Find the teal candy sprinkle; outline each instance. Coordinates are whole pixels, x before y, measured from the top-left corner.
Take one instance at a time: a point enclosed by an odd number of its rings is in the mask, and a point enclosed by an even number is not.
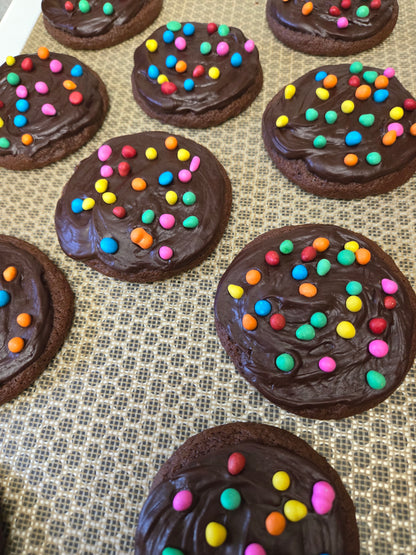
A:
[[[321,149],[325,147],[327,143],[327,142],[326,138],[322,135],[318,135],[314,140],[313,142],[313,146],[318,149]]]
[[[197,217],[195,216],[190,216],[183,221],[183,226],[188,229],[193,229],[197,227],[199,223],[199,221]]]
[[[0,148],[4,148],[5,149],[10,147],[10,142],[7,138],[3,137],[1,137],[0,140]]]
[[[369,7],[364,5],[357,8],[356,13],[357,17],[364,18],[368,17],[370,12]]]
[[[375,116],[372,114],[362,114],[359,118],[359,122],[362,126],[366,127],[370,127],[374,124],[375,120]]]
[[[363,64],[360,62],[356,61],[351,64],[349,70],[351,73],[356,74],[360,73],[363,69]]]
[[[355,260],[355,253],[350,250],[345,249],[343,250],[342,250],[338,253],[337,258],[338,263],[344,266],[348,266],[353,264]]]
[[[332,124],[336,122],[338,118],[338,116],[336,112],[331,110],[325,113],[325,119],[328,124]]]
[[[166,26],[169,31],[176,32],[180,30],[182,26],[180,22],[175,21],[171,21],[167,23],[167,26]]]
[[[311,325],[315,328],[316,328],[320,329],[325,327],[326,326],[328,321],[326,315],[322,312],[316,312],[311,316],[310,321]]]
[[[377,152],[370,152],[366,157],[366,159],[367,163],[373,166],[377,165],[381,163],[381,155]]]
[[[147,209],[142,215],[142,222],[145,224],[150,224],[154,221],[155,217],[155,214],[153,210]]]
[[[297,339],[304,341],[309,341],[315,338],[315,331],[311,324],[305,324],[301,326],[295,331]]]
[[[110,2],[106,2],[103,6],[103,11],[105,15],[111,15],[114,13],[114,9],[111,3]]]
[[[227,36],[230,32],[230,30],[228,26],[226,25],[220,25],[218,28],[218,34],[223,37]]]
[[[19,84],[21,80],[20,79],[19,75],[13,72],[10,72],[7,76],[7,81],[10,85],[15,86]]]
[[[174,548],[170,547],[163,548],[162,555],[184,555],[183,551],[182,551],[179,549]]]
[[[316,120],[318,117],[319,116],[318,111],[312,108],[310,108],[306,110],[305,115],[306,120],[311,122]]]
[[[201,54],[206,55],[210,53],[212,49],[212,47],[210,43],[208,42],[202,42],[200,46],[200,50]]]
[[[89,2],[86,0],[80,0],[78,4],[78,6],[79,10],[83,13],[88,13],[91,9]]]
[[[275,363],[278,369],[284,372],[289,372],[294,368],[295,364],[294,358],[289,354],[287,353],[283,353],[277,357]]]
[[[349,295],[356,295],[354,296],[361,294],[363,288],[362,287],[361,283],[360,283],[356,281],[350,281],[346,286],[346,290]]]
[[[183,194],[182,200],[185,205],[190,206],[196,203],[196,195],[192,192],[189,191]]]
[[[236,489],[232,488],[228,488],[223,491],[220,497],[220,502],[223,508],[230,511],[235,510],[240,506],[241,502],[241,495]]]
[[[384,376],[380,373],[376,371],[372,370],[368,372],[367,371],[366,378],[367,382],[370,387],[371,388],[375,390],[380,390],[384,388],[386,384],[386,380]]]
[[[319,276],[324,276],[330,271],[331,267],[331,263],[326,259],[322,259],[318,262],[317,267],[317,272]]]
[[[367,71],[363,73],[363,78],[367,83],[372,84],[373,84],[378,76],[378,73],[375,71]]]

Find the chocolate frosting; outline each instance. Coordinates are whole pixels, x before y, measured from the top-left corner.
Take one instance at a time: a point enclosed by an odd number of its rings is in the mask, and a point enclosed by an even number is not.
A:
[[[56,142],[64,138],[75,136],[91,125],[102,119],[102,113],[104,109],[104,102],[99,90],[99,81],[86,65],[75,58],[64,54],[50,53],[48,59],[40,59],[36,54],[16,56],[14,65],[3,64],[0,69],[0,100],[4,105],[0,109],[0,117],[5,123],[0,129],[0,138],[5,138],[10,142],[10,146],[0,148],[0,157],[9,155],[30,157],[43,148],[51,146]],[[29,104],[29,108],[25,113],[20,113],[15,106],[19,98],[16,91],[21,84],[26,87],[28,95],[25,99]],[[83,98],[82,102],[76,106],[69,101],[69,95],[74,91],[82,94]],[[56,115],[52,116],[44,114],[41,109],[44,104],[51,104],[56,110]],[[59,60],[62,64],[62,70],[58,73],[53,73],[50,68],[51,60]],[[14,117],[20,114],[27,118],[27,124],[22,127],[17,127],[14,122]],[[20,85],[11,85],[7,80],[7,76],[11,73],[16,73],[20,78]],[[37,82],[45,82],[49,90],[46,94],[41,94],[34,89]],[[28,57],[33,63],[33,69],[26,71],[21,68],[21,62]],[[23,134],[30,134],[33,138],[32,144],[28,145],[23,144],[21,138]],[[70,74],[75,65],[80,65],[83,72],[81,76],[74,76]],[[76,85],[76,89],[70,90],[66,89],[62,84],[67,80]]]
[[[374,71],[383,76],[383,71],[372,67],[365,67],[357,74],[352,73],[348,64],[323,66],[309,72],[292,83],[296,88],[295,95],[290,99],[285,99],[284,88],[270,102],[263,115],[263,131],[266,142],[272,145],[280,155],[288,159],[303,159],[309,171],[326,180],[344,183],[356,182],[363,183],[400,170],[416,158],[416,138],[410,134],[410,127],[415,121],[415,112],[405,110],[402,118],[396,121],[390,116],[390,110],[395,107],[403,107],[404,101],[412,97],[395,76],[390,78],[387,90],[390,96],[383,102],[377,102],[372,98],[377,87],[366,82],[362,75],[369,71]],[[323,88],[323,80],[314,80],[319,72],[335,75],[338,80],[336,87],[329,89],[329,100],[320,100],[316,93],[316,88]],[[358,75],[360,83],[371,87],[372,96],[366,100],[360,100],[355,97],[356,87],[349,84],[349,79],[354,75]],[[403,133],[391,146],[386,146],[381,142],[391,123],[400,123],[403,127]],[[345,140],[347,133],[357,130],[362,136],[362,142],[355,146],[347,146]],[[359,117],[364,114],[373,114],[376,120],[372,126],[366,127],[359,122]],[[352,167],[348,166],[344,163],[344,157],[351,152],[358,156],[358,164]],[[381,155],[381,162],[373,166],[366,161],[367,155],[375,151]],[[341,109],[341,104],[347,100],[353,101],[355,106],[353,113],[344,113]],[[315,148],[313,142],[318,135],[324,136],[327,142],[325,148]],[[338,119],[332,125],[326,122],[324,114],[329,111],[335,111]],[[312,108],[319,112],[315,121],[307,121],[305,111]],[[282,115],[286,115],[290,121],[286,126],[278,128],[275,121]]]
[[[188,36],[183,33],[183,23],[180,31],[174,32],[175,39],[179,37],[185,38],[187,45],[185,50],[181,51],[177,49],[174,42],[166,44],[162,37],[167,28],[163,26],[156,30],[148,39],[157,41],[158,47],[155,52],[150,52],[146,46],[146,41],[136,49],[134,56],[134,69],[132,75],[133,91],[155,110],[161,113],[185,115],[191,113],[196,115],[225,107],[248,91],[255,83],[261,70],[257,48],[250,52],[246,51],[244,47],[247,39],[239,29],[232,27],[226,36],[221,36],[217,31],[211,34],[207,31],[207,24],[191,23],[196,28],[193,36]],[[161,73],[177,86],[177,90],[172,94],[164,94],[156,79],[149,77],[148,70],[151,65],[156,66]],[[170,54],[187,63],[187,70],[183,73],[179,73],[174,68],[167,68],[165,61]],[[223,56],[217,55],[217,45],[221,42],[226,42],[229,46],[229,53]],[[230,59],[235,52],[242,56],[242,64],[238,67],[232,67]],[[211,43],[212,48],[211,53],[204,55],[199,51],[203,42]],[[221,71],[218,79],[211,78],[207,73],[213,66]],[[193,77],[193,71],[198,64],[204,67],[204,74],[198,77]],[[193,90],[185,90],[184,81],[191,78],[195,85]]]
[[[88,13],[84,13],[79,9],[77,1],[73,1],[74,8],[71,12],[65,9],[65,0],[42,0],[42,11],[48,22],[55,27],[72,35],[82,37],[89,37],[103,34],[108,32],[115,26],[121,26],[134,18],[150,0],[111,0],[114,10],[110,16],[103,13],[103,0],[89,0],[91,9]]]
[[[362,236],[336,226],[311,224],[273,230],[259,237],[251,243],[236,257],[220,281],[215,302],[215,316],[220,337],[243,376],[271,401],[292,411],[320,418],[331,418],[353,414],[375,405],[389,395],[400,384],[412,363],[415,352],[415,295],[406,279],[392,261],[376,244]],[[337,262],[337,255],[348,241],[355,241],[372,254],[369,264],[361,265],[356,261],[351,265],[344,266]],[[301,325],[309,323],[312,313],[323,312],[327,318],[327,326],[317,330],[313,340],[299,340],[294,333]],[[346,307],[347,294],[346,285],[351,281],[360,282],[364,290],[358,296],[362,302],[362,309],[351,313]],[[312,244],[317,237],[326,237],[331,244],[325,252],[318,252],[314,261],[302,262],[301,251]],[[264,255],[271,250],[279,251],[279,245],[286,239],[292,241],[294,248],[291,254],[280,254],[280,263],[276,266],[267,265]],[[397,303],[396,308],[386,309],[384,303],[387,294],[383,291],[381,280],[386,278],[398,283],[398,291],[393,296]],[[386,342],[389,348],[388,355],[378,359],[369,352],[369,342],[379,339]],[[379,390],[370,388],[365,377],[371,369],[382,374],[386,381],[385,387]],[[291,354],[295,364],[293,370],[285,373],[276,367],[276,357],[283,353]],[[336,327],[342,321],[352,322],[357,334],[351,339],[344,339],[337,334]],[[384,318],[388,326],[382,334],[376,335],[369,329],[369,321],[374,318]],[[259,299],[271,302],[272,310],[268,316],[256,316],[254,306]],[[286,320],[286,326],[278,332],[269,323],[270,315],[280,312]],[[318,365],[319,359],[329,356],[336,361],[336,369],[332,372],[323,372]],[[242,318],[246,313],[255,316],[258,323],[257,329],[248,332],[242,325]],[[298,292],[301,283],[311,283],[317,287],[317,294],[309,299]],[[258,269],[262,277],[258,285],[249,285],[244,277],[249,269]],[[332,267],[327,275],[319,276],[316,269],[320,259],[328,259]],[[301,280],[292,278],[292,269],[299,264],[307,268],[308,276]],[[241,286],[245,292],[240,299],[233,298],[227,289],[230,284]]]
[[[53,318],[53,309],[49,290],[44,279],[44,271],[42,266],[34,256],[25,250],[1,240],[0,245],[0,289],[9,293],[11,302],[0,308],[0,384],[4,383],[26,368],[42,355],[51,333]],[[18,353],[11,353],[8,348],[8,341],[15,337],[21,337],[24,341],[24,348]],[[28,313],[31,317],[31,325],[27,327],[20,327],[15,318],[22,313]],[[3,276],[3,271],[10,266],[15,266],[18,275],[11,281],[6,281]]]
[[[133,277],[143,273],[153,277],[152,272],[163,273],[179,272],[201,256],[218,236],[219,229],[224,229],[228,218],[229,202],[229,183],[223,168],[209,151],[191,140],[176,135],[178,146],[173,150],[167,150],[164,140],[170,135],[162,132],[150,132],[114,138],[105,143],[113,149],[110,158],[101,163],[96,152],[80,163],[74,174],[63,190],[62,196],[57,205],[55,220],[59,240],[63,249],[69,256],[86,261],[99,260],[108,267],[109,271],[122,272],[127,280],[138,281]],[[114,174],[108,178],[108,191],[116,194],[117,200],[114,204],[106,204],[95,189],[95,182],[102,177],[99,171],[103,165],[110,165],[114,170]],[[153,237],[153,245],[148,249],[142,249],[130,239],[130,232],[139,226]],[[70,205],[74,199],[89,197],[96,201],[92,210],[74,213]],[[192,179],[187,183],[179,181],[178,172],[189,168],[194,157],[200,157],[200,167],[192,172]],[[105,237],[115,238],[119,247],[115,254],[106,253],[100,247],[100,241]],[[174,215],[175,225],[169,229],[163,228],[158,220],[162,214]],[[164,187],[158,183],[159,176],[166,171],[173,173],[173,183]],[[131,183],[134,178],[143,178],[147,184],[146,190],[133,190]],[[124,158],[120,152],[125,145],[131,145],[138,153],[132,158]],[[168,260],[160,258],[159,251],[160,246],[167,246],[173,250],[173,257]],[[142,213],[151,209],[155,215],[154,222],[146,224],[142,222]],[[123,177],[119,174],[118,167],[119,162],[126,162],[131,166],[128,175]],[[196,216],[199,224],[194,228],[185,228],[182,223],[191,216]],[[195,204],[185,205],[183,195],[189,191],[195,194]],[[167,204],[166,193],[170,191],[177,192],[177,202],[173,205]],[[126,209],[126,216],[120,219],[112,213],[115,206],[120,206]],[[146,148],[154,148],[157,152],[157,158],[151,161],[145,157]],[[190,155],[189,160],[181,162],[178,158],[179,149],[186,149]]]
[[[340,1],[314,0],[312,12],[307,15],[302,15],[302,8],[305,4],[305,0],[268,0],[267,12],[280,24],[292,30],[311,34],[325,38],[340,39],[346,41],[352,41],[361,40],[374,35],[382,30],[392,17],[394,7],[397,3],[396,0],[382,0],[379,8],[375,9],[371,7],[371,3],[360,0],[351,0],[351,7],[343,9]],[[357,7],[366,6],[370,9],[367,17],[357,17]],[[347,18],[349,25],[345,28],[338,28],[337,21],[341,16]],[[331,15],[328,10],[332,6],[337,6],[340,11],[340,15]]]
[[[151,555],[162,552],[165,547],[180,548],[185,555],[198,554],[243,555],[248,544],[259,543],[267,554],[282,553],[289,555],[322,554],[339,555],[350,551],[346,548],[348,541],[337,494],[329,513],[321,515],[316,513],[311,502],[313,487],[316,482],[329,480],[324,472],[308,459],[281,447],[273,447],[250,441],[226,448],[223,447],[201,458],[174,477],[153,488],[140,514],[136,537],[136,555]],[[306,505],[308,512],[305,518],[297,522],[287,521],[285,530],[278,536],[269,535],[265,527],[265,520],[272,511],[283,513],[284,504],[292,498]],[[205,529],[209,522],[217,522],[226,527],[227,540],[217,548],[210,547],[205,540]],[[241,505],[235,510],[225,510],[220,503],[220,496],[226,488],[235,488],[241,495]],[[176,493],[182,490],[190,490],[193,496],[191,508],[185,511],[175,511],[172,507],[172,501]],[[247,462],[242,472],[233,476],[227,470],[228,457],[235,452],[243,454]],[[279,471],[286,471],[292,482],[286,491],[278,491],[272,487],[272,476]]]

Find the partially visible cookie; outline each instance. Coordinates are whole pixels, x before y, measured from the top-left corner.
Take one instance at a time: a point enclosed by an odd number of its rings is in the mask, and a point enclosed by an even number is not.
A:
[[[105,86],[99,76],[87,66],[75,58],[65,54],[50,53],[45,47],[40,47],[37,54],[28,55],[10,56],[0,68],[0,166],[14,170],[26,170],[43,167],[72,153],[78,149],[90,139],[102,125],[108,108],[108,98]]]
[[[239,114],[251,104],[261,90],[263,79],[258,51],[253,41],[247,39],[239,29],[225,25],[194,23],[183,23],[172,21],[165,26],[159,28],[142,44],[135,51],[132,78],[133,92],[135,100],[148,115],[161,121],[181,127],[204,128],[217,125]]]
[[[212,252],[222,236],[228,221],[231,205],[231,185],[225,170],[212,153],[192,140],[162,132],[150,132],[114,138],[108,141],[87,159],[81,162],[65,187],[56,208],[55,223],[61,247],[69,256],[82,261],[105,275],[132,282],[148,282],[165,279],[200,264]]]
[[[16,238],[0,234],[0,370],[0,405],[15,397],[35,381],[38,376],[43,372],[62,345],[72,323],[74,305],[73,294],[63,273],[40,251],[34,246]]]
[[[352,64],[328,65],[312,70],[285,87],[270,101],[263,115],[263,138],[266,149],[274,163],[288,178],[307,191],[322,196],[346,199],[358,198],[387,192],[405,183],[416,170],[416,101],[397,79],[393,67],[382,70],[353,62]]]
[[[397,0],[373,0],[365,2],[361,0],[316,0],[312,2],[303,0],[268,0],[266,8],[266,18],[271,29],[275,35],[281,42],[295,50],[314,55],[337,56],[348,56],[372,48],[387,38],[395,27],[399,10]]]
[[[283,553],[292,555],[325,554],[359,555],[359,540],[354,506],[338,475],[328,462],[301,439],[284,430],[257,423],[232,423],[206,430],[187,440],[160,469],[153,482],[150,493],[141,511],[136,532],[135,555],[206,555],[216,553],[220,555],[260,555]]]

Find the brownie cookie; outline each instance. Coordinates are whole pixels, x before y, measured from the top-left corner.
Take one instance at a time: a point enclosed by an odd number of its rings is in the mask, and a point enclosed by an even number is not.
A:
[[[163,0],[113,0],[109,3],[98,0],[82,0],[78,2],[74,2],[63,0],[42,0],[42,8],[44,25],[49,34],[62,44],[74,49],[96,50],[116,45],[136,35],[145,29],[154,21],[161,11]]]
[[[394,28],[397,20],[399,10],[397,0],[373,0],[366,2],[359,0],[316,0],[312,2],[303,0],[268,0],[266,8],[266,18],[271,29],[275,35],[281,42],[295,50],[314,55],[337,56],[348,56],[372,48],[388,37]]]
[[[35,55],[20,55],[15,58],[9,56],[5,64],[0,67],[0,166],[15,170],[26,170],[43,167],[75,151],[88,141],[102,125],[108,108],[108,99],[105,86],[96,73],[72,56],[52,53],[42,46]]]
[[[251,104],[261,90],[263,78],[258,52],[252,40],[248,40],[239,29],[223,25],[195,23],[182,24],[173,20],[165,26],[159,28],[135,51],[132,78],[133,93],[137,102],[148,115],[161,121],[181,127],[204,128],[217,125],[239,114]]]
[[[231,264],[219,283],[215,304],[215,320],[220,340],[239,372],[269,400],[287,410],[306,417],[324,419],[337,419],[353,415],[374,407],[389,396],[402,382],[413,363],[416,347],[416,296],[411,286],[389,256],[372,241],[361,235],[333,225],[312,224],[275,229],[260,236],[246,246]]]
[[[354,506],[338,475],[326,460],[301,439],[284,430],[257,423],[232,423],[206,430],[186,441],[161,468],[153,482],[150,493],[141,512],[136,533],[136,555],[192,555],[217,553],[221,555],[263,555],[282,552],[288,555],[325,554],[359,555],[359,542]]]
[[[113,138],[87,159],[81,162],[65,188],[57,206],[55,220],[59,241],[66,254],[85,263],[105,275],[132,282],[146,282],[164,279],[200,264],[215,248],[227,226],[231,205],[231,184],[223,167],[207,149],[184,137],[174,137],[162,132],[151,132]]]
[[[30,385],[45,369],[61,347],[72,323],[73,311],[73,295],[65,276],[47,257],[33,245],[12,237],[0,235],[0,262],[1,270],[0,283],[0,332],[1,342],[0,379],[0,405],[15,397]]]
[[[306,74],[281,90],[269,103],[263,115],[263,137],[266,149],[275,164],[286,176],[308,192],[327,197],[349,199],[388,192],[406,182],[416,170],[416,101],[397,79],[391,67],[383,71],[354,62],[349,64],[323,66]]]

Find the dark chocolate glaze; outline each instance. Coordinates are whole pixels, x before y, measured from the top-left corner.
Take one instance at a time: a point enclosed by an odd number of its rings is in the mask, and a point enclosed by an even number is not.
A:
[[[78,134],[101,119],[104,108],[104,102],[99,90],[100,86],[97,77],[91,72],[87,66],[72,56],[51,52],[47,60],[41,59],[35,54],[16,56],[14,66],[3,64],[0,69],[0,100],[5,104],[0,110],[0,117],[4,120],[4,125],[0,130],[0,136],[10,140],[10,148],[0,148],[0,157],[9,155],[30,157],[41,149],[48,146],[64,138],[68,138]],[[26,86],[28,93],[26,99],[30,105],[29,110],[23,114],[29,122],[23,127],[16,127],[14,123],[15,116],[21,113],[16,109],[16,103],[19,99],[16,94],[17,86],[13,86],[8,83],[7,78],[8,73],[16,73],[20,78],[20,85]],[[40,110],[45,103],[54,105],[57,112],[55,116],[47,116]],[[78,105],[73,104],[68,100],[70,93],[77,91],[83,95],[83,101]],[[59,60],[64,67],[60,73],[53,73],[49,66],[52,60]],[[40,94],[35,89],[35,83],[41,81],[46,83],[50,91],[46,94]],[[21,67],[21,61],[29,57],[33,62],[33,69],[25,72]],[[79,77],[71,76],[71,69],[76,65],[80,65],[83,70],[83,75]],[[22,143],[21,138],[23,134],[31,134],[33,138],[33,144],[27,146]],[[68,79],[78,86],[74,91],[65,89],[62,83]]]
[[[396,0],[382,0],[380,8],[374,9],[370,7],[370,1],[366,2],[359,0],[351,0],[351,7],[347,9],[341,9],[341,1],[313,0],[313,11],[306,16],[302,14],[302,6],[306,4],[304,0],[292,0],[288,1],[278,0],[268,0],[267,11],[278,23],[292,30],[315,35],[324,38],[340,39],[346,41],[352,41],[361,40],[372,36],[381,31],[391,19]],[[369,15],[363,18],[356,15],[357,9],[361,6],[366,6],[370,8]],[[338,28],[337,21],[341,17],[346,17],[349,23],[347,27],[342,29]],[[335,16],[328,13],[331,6],[337,6],[340,10],[340,15]]]
[[[220,338],[243,376],[272,402],[294,412],[321,418],[334,418],[356,413],[377,404],[398,387],[412,364],[415,352],[415,339],[416,297],[407,280],[393,262],[376,244],[362,236],[336,226],[311,224],[274,230],[259,237],[251,243],[237,256],[223,276],[219,284],[215,302],[215,316]],[[348,241],[354,241],[371,252],[371,261],[365,266],[355,262],[350,266],[343,266],[337,262],[337,255]],[[328,320],[326,327],[316,330],[316,337],[308,342],[295,338],[296,328],[307,323],[314,312],[324,312]],[[304,247],[311,246],[316,237],[327,237],[331,243],[327,251],[318,254],[313,262],[301,262],[301,253]],[[359,281],[364,291],[358,295],[362,302],[362,310],[350,313],[345,304],[348,297],[346,286],[349,281]],[[280,242],[287,239],[293,242],[295,250],[289,255],[280,254],[279,266],[269,266],[264,258],[269,249],[279,251]],[[395,309],[389,310],[384,307],[385,294],[380,286],[383,278],[397,281],[399,288],[394,297],[398,303]],[[384,340],[389,345],[389,353],[383,358],[376,358],[370,354],[368,345],[374,339]],[[380,390],[371,389],[366,380],[366,373],[374,369],[385,376],[386,386]],[[295,359],[295,368],[289,372],[284,372],[275,367],[276,356],[287,352]],[[351,339],[343,339],[336,334],[336,327],[342,321],[350,321],[354,326],[357,334]],[[266,299],[272,304],[272,312],[266,317],[256,316],[253,305],[260,299]],[[387,321],[387,329],[380,335],[372,334],[368,325],[370,319],[382,317]],[[270,315],[277,312],[283,314],[287,322],[284,330],[276,331],[269,325]],[[333,357],[338,367],[331,373],[322,372],[318,366],[319,359],[326,356]],[[307,298],[298,293],[299,285],[304,282],[314,284],[318,291],[315,297]],[[257,317],[258,327],[253,331],[246,331],[242,326],[242,316],[247,313]],[[309,274],[306,279],[299,281],[292,278],[291,271],[296,264],[305,264]],[[263,275],[258,285],[248,285],[245,279],[246,271],[257,268]],[[316,271],[317,262],[324,258],[330,260],[331,268],[327,276],[319,276]],[[238,300],[231,297],[227,289],[229,284],[240,285],[244,290],[243,296]]]
[[[42,10],[43,14],[49,23],[53,26],[72,35],[82,37],[89,37],[103,34],[108,32],[115,26],[121,26],[134,18],[150,0],[111,0],[114,10],[113,14],[109,15],[104,14],[103,9],[104,2],[101,0],[89,0],[91,9],[88,13],[84,13],[79,10],[78,1],[73,1],[74,7],[74,11],[67,11],[64,6],[66,0],[42,0]]]
[[[67,184],[57,205],[55,220],[59,240],[63,249],[69,256],[86,261],[93,259],[101,260],[109,269],[131,275],[149,272],[168,273],[186,268],[193,260],[201,255],[215,238],[219,228],[224,228],[228,218],[229,202],[229,182],[221,165],[207,149],[188,139],[177,135],[178,147],[174,150],[168,150],[164,143],[169,134],[161,132],[152,132],[114,138],[105,143],[112,147],[112,156],[105,162],[100,162],[96,152],[80,163],[73,176]],[[109,184],[108,191],[117,194],[117,203],[109,205],[105,203],[93,185],[101,178],[100,169],[103,164],[110,165],[115,170],[113,176],[108,178]],[[154,243],[150,249],[144,250],[131,241],[130,234],[133,228],[141,227],[154,238]],[[76,214],[71,209],[72,199],[94,197],[96,204],[92,210]],[[194,156],[198,156],[201,160],[199,169],[192,173],[192,180],[187,183],[180,182],[177,176],[180,170],[188,169]],[[101,250],[99,245],[102,237],[111,237],[117,240],[120,249],[114,254],[107,254]],[[177,223],[170,229],[163,229],[159,223],[159,217],[163,214],[173,214]],[[174,174],[173,184],[167,186],[160,186],[157,179],[165,170]],[[130,184],[135,177],[142,177],[148,185],[144,191],[135,191]],[[132,145],[138,153],[134,158],[122,158],[121,151],[124,145]],[[122,178],[116,169],[121,161],[130,163],[131,169],[130,174]],[[199,223],[195,229],[185,229],[181,223],[190,216],[197,216]],[[164,261],[159,255],[159,248],[163,245],[173,249],[173,258]],[[143,212],[152,209],[156,216],[152,224],[144,224],[141,219]],[[196,195],[196,203],[187,207],[181,198],[189,190]],[[171,207],[164,197],[168,191],[175,191],[179,197],[177,203]],[[187,162],[180,162],[177,155],[180,148],[188,150],[191,156]],[[112,211],[115,205],[124,207],[127,213],[125,218],[117,218]],[[149,146],[157,150],[158,156],[156,160],[148,160],[144,153]]]
[[[152,489],[140,515],[136,537],[136,555],[151,555],[162,552],[166,546],[181,549],[185,555],[209,554],[228,555],[244,555],[245,548],[251,543],[260,543],[267,554],[282,553],[289,555],[319,555],[325,553],[332,555],[341,555],[347,553],[348,534],[345,530],[337,495],[329,512],[322,516],[315,512],[311,502],[313,486],[318,481],[330,481],[324,471],[309,460],[284,448],[247,442],[223,448],[202,457],[170,480],[166,480]],[[265,521],[270,512],[277,511],[283,514],[284,505],[290,498],[304,503],[309,511],[306,517],[298,522],[287,521],[285,530],[278,536],[269,535],[265,527]],[[205,527],[212,521],[220,523],[227,529],[227,539],[219,548],[210,547],[205,540]],[[228,488],[234,488],[240,493],[242,500],[240,507],[232,511],[225,510],[220,503],[221,493]],[[190,510],[178,512],[171,507],[175,493],[188,488],[193,493],[193,502]],[[234,477],[227,471],[227,462],[230,455],[236,451],[245,455],[246,465],[242,472]],[[286,471],[290,476],[291,484],[286,491],[280,492],[272,487],[272,476],[279,471]]]
[[[391,78],[388,85],[389,97],[383,102],[375,102],[372,96],[366,100],[360,100],[355,97],[356,87],[349,85],[348,81],[353,75],[348,64],[323,66],[309,72],[292,83],[296,88],[296,94],[289,100],[285,99],[283,88],[271,101],[263,114],[263,131],[266,143],[272,144],[279,154],[288,159],[302,159],[306,164],[309,171],[326,180],[344,183],[357,182],[362,183],[398,171],[416,158],[416,138],[410,134],[410,127],[415,121],[415,111],[404,111],[404,116],[398,122],[404,127],[404,132],[392,146],[385,146],[382,142],[382,137],[388,130],[388,125],[395,122],[389,115],[391,109],[395,107],[403,107],[404,100],[413,97],[400,83],[396,77]],[[316,89],[323,86],[322,81],[316,81],[315,76],[321,71],[335,75],[338,80],[336,87],[329,90],[330,95],[327,101],[320,100],[315,93]],[[346,134],[351,131],[358,131],[362,136],[362,142],[356,146],[347,146],[345,142]],[[376,120],[371,127],[365,127],[359,123],[359,117],[364,114],[373,114]],[[349,152],[358,155],[359,163],[353,167],[346,166],[343,159]],[[377,165],[370,165],[366,160],[366,155],[372,152],[378,152],[383,160]],[[355,110],[349,114],[341,111],[341,103],[349,99],[355,103]],[[328,124],[325,120],[325,113],[330,110],[337,112],[338,118],[334,124]],[[323,135],[327,140],[326,146],[320,149],[314,147],[313,142],[318,135]],[[306,121],[305,112],[310,108],[317,110],[319,115],[315,121]],[[382,76],[383,70],[365,66],[359,75],[361,84],[369,84],[362,78],[365,71],[375,71]],[[289,119],[289,123],[283,128],[276,128],[276,119],[285,114]],[[374,85],[370,85],[373,94],[376,89]]]
[[[257,47],[251,52],[247,52],[244,47],[247,39],[239,29],[230,26],[230,33],[226,36],[220,36],[218,32],[208,34],[206,23],[192,23],[195,27],[195,33],[191,36],[185,36],[182,30],[174,33],[175,37],[184,37],[187,42],[186,50],[180,51],[176,48],[174,42],[167,44],[162,40],[166,26],[160,27],[149,38],[157,41],[158,49],[151,53],[146,47],[145,42],[136,49],[134,56],[134,69],[132,75],[133,91],[154,109],[161,113],[186,115],[191,113],[197,115],[216,109],[223,109],[253,87],[261,71]],[[177,86],[177,91],[170,95],[163,94],[157,81],[148,77],[148,69],[151,64],[155,66]],[[187,64],[187,71],[179,73],[173,68],[168,68],[165,63],[167,55],[173,55],[179,60],[184,60]],[[230,47],[228,55],[220,56],[215,52],[219,42],[226,42]],[[240,67],[233,67],[230,62],[231,57],[236,51],[242,55],[242,63]],[[200,44],[208,41],[212,46],[212,52],[206,56],[200,53]],[[204,76],[196,77],[191,76],[196,65],[202,65],[205,70]],[[212,79],[208,74],[210,67],[217,67],[221,73],[219,79]],[[195,86],[192,91],[184,90],[184,81],[190,78],[194,80]]]
[[[0,384],[4,383],[33,363],[44,351],[51,333],[53,318],[53,309],[49,289],[44,279],[44,271],[42,265],[32,254],[14,245],[0,241],[0,289],[7,291],[12,298],[6,306],[0,308]],[[24,349],[18,353],[11,353],[8,348],[8,341],[14,337],[21,337],[24,341]],[[31,315],[32,319],[31,325],[25,328],[18,325],[16,318],[20,313],[27,313]],[[14,266],[17,270],[17,275],[14,280],[7,282],[3,276],[3,271],[10,266]]]

